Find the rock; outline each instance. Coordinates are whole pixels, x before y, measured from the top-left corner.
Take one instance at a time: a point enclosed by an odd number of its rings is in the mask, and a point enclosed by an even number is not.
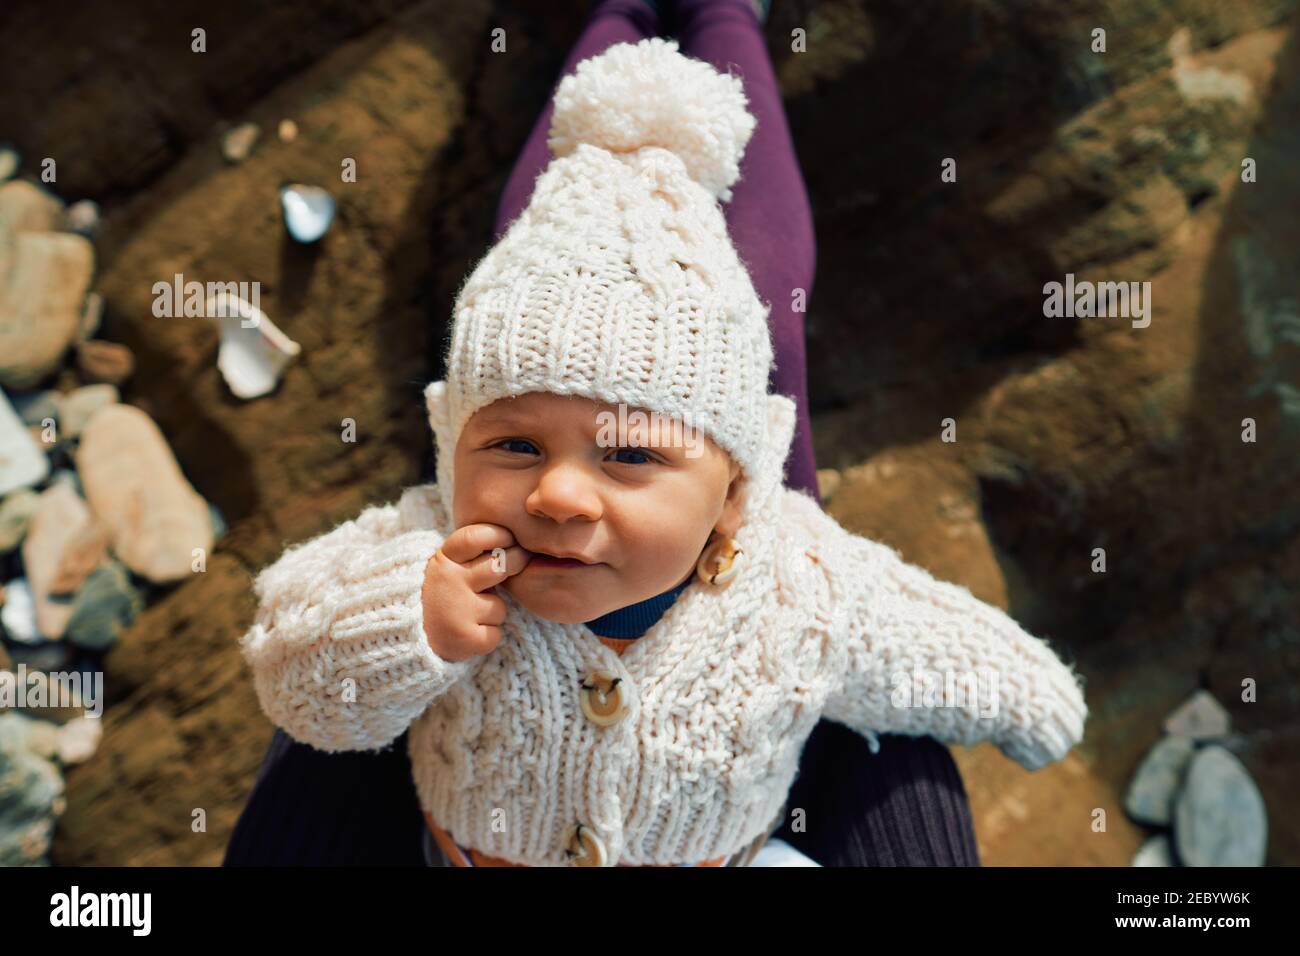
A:
[[[51,388],[33,391],[16,393],[9,395],[11,405],[25,425],[42,425],[47,418],[58,419],[59,413],[59,393]]]
[[[38,507],[22,546],[23,563],[35,602],[38,631],[48,640],[60,639],[72,614],[72,593],[93,567],[84,567],[92,560],[102,560],[107,541],[95,537],[93,515],[83,499],[64,483],[53,484],[42,493]],[[65,587],[70,581],[74,588]]]
[[[59,749],[60,726],[21,711],[0,711],[0,750],[24,750],[48,760],[53,760]]]
[[[0,714],[0,727],[8,728],[8,735],[0,731],[0,866],[24,866],[42,863],[49,850],[55,820],[63,811],[66,805],[62,775],[53,764],[19,745],[15,739],[27,729],[17,730],[12,721],[24,719],[15,714]]]
[[[301,184],[289,184],[281,188],[280,195],[285,225],[293,239],[301,243],[314,243],[324,236],[332,223],[336,209],[335,200],[327,191],[319,187]]]
[[[10,147],[0,147],[0,184],[12,178],[16,173],[20,166],[20,158],[18,153]]]
[[[64,638],[78,647],[101,651],[113,645],[144,607],[145,601],[120,562],[109,560],[93,572],[77,594]]]
[[[226,533],[228,529],[228,525],[220,511],[214,503],[208,500],[207,504],[210,518],[213,530],[213,538],[214,542],[219,541]]]
[[[57,731],[57,757],[65,765],[85,762],[94,754],[102,737],[102,718],[94,717],[78,717],[71,720]]]
[[[1264,803],[1257,787],[1240,761],[1223,747],[1208,745],[1199,750],[1193,758],[1175,808],[1174,833],[1179,858],[1186,866],[1263,866],[1266,854],[1267,818]]]
[[[1192,694],[1187,701],[1166,718],[1164,728],[1167,734],[1182,736],[1195,740],[1210,740],[1226,736],[1231,731],[1231,717],[1209,692],[1202,689]]]
[[[1164,826],[1171,823],[1174,803],[1186,769],[1195,748],[1195,742],[1187,737],[1167,736],[1156,743],[1139,766],[1125,796],[1124,809],[1134,820],[1147,824]]]
[[[823,502],[829,501],[838,489],[842,480],[840,472],[835,469],[825,468],[817,470],[817,479],[821,498]]]
[[[0,503],[0,554],[6,553],[19,545],[36,510],[40,494],[26,487],[6,495]]]
[[[297,138],[298,132],[297,124],[291,119],[286,118],[279,123],[278,130],[278,135],[281,141],[287,143],[292,142]]]
[[[69,645],[63,642],[50,642],[38,648],[22,648],[23,659],[16,661],[14,693],[19,695],[18,684],[23,687],[22,696],[16,697],[14,705],[22,704],[17,712],[57,727],[88,713],[87,707],[102,714],[102,676],[93,684],[91,675],[83,674],[78,681],[77,672],[66,671],[70,656]]]
[[[260,136],[260,129],[257,124],[250,122],[245,122],[226,132],[222,140],[222,154],[229,163],[240,163],[248,158]]]
[[[80,590],[87,579],[108,557],[108,533],[99,521],[92,516],[91,521],[69,540],[54,578],[49,585],[52,595],[73,595],[74,605]]]
[[[45,454],[52,455],[63,448],[63,437],[56,427],[45,427],[37,425],[28,425],[26,429],[34,444],[43,450]]]
[[[82,312],[81,318],[75,338],[75,344],[79,347],[81,343],[89,339],[98,331],[102,321],[104,302],[103,296],[97,292],[90,292],[87,296]],[[80,349],[78,349],[78,356],[80,359]]]
[[[101,407],[119,402],[119,392],[115,385],[104,383],[84,386],[60,397],[59,407],[62,438],[73,438],[79,436],[87,420]]]
[[[0,609],[0,621],[3,625],[6,635],[13,641],[25,644],[35,644],[43,640],[36,623],[36,612],[30,589],[26,578],[20,577],[6,582],[6,602]]]
[[[190,577],[193,549],[212,550],[212,529],[205,501],[187,481],[157,425],[142,411],[130,405],[115,404],[103,408],[86,424],[74,458],[91,508],[109,530],[113,551],[133,571],[158,584]]]
[[[0,392],[0,450],[0,495],[6,495],[13,491],[40,483],[48,475],[50,466],[44,448],[35,441],[4,395]]]
[[[76,344],[76,365],[85,381],[121,385],[134,371],[134,356],[130,348],[124,345],[96,339],[88,339]]]
[[[84,491],[79,478],[75,470],[70,468],[61,468],[56,470],[50,481],[51,484],[57,483],[65,485],[74,491],[81,497],[85,498]]]
[[[35,232],[40,233],[57,231],[61,226],[62,203],[55,197],[34,184],[21,180],[15,180],[0,185],[0,221],[13,233]]]
[[[1178,866],[1173,856],[1173,849],[1167,834],[1158,834],[1148,839],[1139,849],[1129,865],[1136,867],[1171,867]]]
[[[82,311],[94,266],[93,246],[83,237],[67,233],[15,232],[0,225],[0,385],[15,389],[32,388],[58,366],[81,325]]]
[[[82,200],[68,206],[63,215],[63,227],[67,230],[81,235],[92,240],[98,229],[100,222],[100,210],[98,204],[91,200]]]

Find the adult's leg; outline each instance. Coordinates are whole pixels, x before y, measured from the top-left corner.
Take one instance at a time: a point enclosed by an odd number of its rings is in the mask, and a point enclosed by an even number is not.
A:
[[[798,410],[798,424],[787,470],[787,485],[818,495],[808,404],[803,311],[794,311],[797,289],[810,296],[816,261],[811,208],[760,23],[749,0],[677,0],[676,26],[680,51],[740,76],[757,126],[742,159],[732,201],[724,207],[732,240],[748,268],[760,297],[770,302],[775,363],[772,390],[794,397]],[[861,735],[824,719],[815,727],[801,757],[799,775],[791,791],[788,807],[804,809],[807,832],[794,833],[790,815],[776,835],[825,866],[979,865],[970,810],[958,770],[947,748],[930,738],[882,735],[880,752],[873,755]]]
[[[294,740],[277,727],[254,786],[227,847],[223,866],[425,865],[420,842],[425,826],[412,778],[405,732],[385,751],[326,753]]]
[[[661,23],[653,9],[642,0],[596,0],[589,9],[587,23],[565,61],[560,78],[574,73],[578,63],[602,52],[612,45],[625,42],[635,43],[660,33]],[[531,198],[537,177],[544,171],[551,158],[547,141],[554,110],[554,93],[559,84],[558,78],[537,120],[516,161],[499,201],[494,228],[494,240],[499,240],[511,224],[526,208]]]
[[[771,380],[772,391],[790,396],[797,405],[797,424],[787,465],[787,486],[806,491],[819,500],[809,409],[804,317],[814,281],[816,265],[815,233],[809,199],[761,26],[749,0],[678,0],[675,20],[680,52],[710,63],[721,72],[739,75],[756,126],[739,164],[740,180],[732,187],[733,199],[722,206],[732,240],[747,268],[760,299],[771,304],[770,322],[775,360]]]

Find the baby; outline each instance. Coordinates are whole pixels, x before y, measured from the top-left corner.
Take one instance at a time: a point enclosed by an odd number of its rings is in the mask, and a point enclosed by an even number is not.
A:
[[[549,140],[554,159],[536,183],[531,204],[475,268],[457,296],[445,379],[426,388],[426,405],[437,445],[437,479],[287,552],[257,577],[258,617],[242,642],[263,711],[294,738],[326,751],[382,748],[408,730],[414,783],[434,841],[456,865],[761,865],[783,859],[767,837],[782,825],[804,742],[823,716],[873,739],[877,733],[924,735],[960,745],[989,740],[1030,770],[1060,759],[1081,739],[1087,711],[1076,674],[1007,615],[835,523],[810,496],[782,485],[796,418],[792,400],[766,392],[773,357],[766,311],[728,238],[721,210],[753,126],[739,80],[677,53],[672,40],[612,46],[560,83]],[[658,595],[672,602],[641,636],[623,641],[598,634],[588,623]]]

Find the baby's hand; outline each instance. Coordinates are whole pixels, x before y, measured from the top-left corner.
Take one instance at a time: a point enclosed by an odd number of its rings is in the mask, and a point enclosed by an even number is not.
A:
[[[431,647],[439,657],[452,662],[487,654],[496,648],[502,637],[501,625],[506,615],[505,601],[489,589],[527,567],[531,554],[515,544],[512,532],[498,525],[479,523],[459,528],[445,539],[442,546],[426,563],[422,599],[425,633]]]

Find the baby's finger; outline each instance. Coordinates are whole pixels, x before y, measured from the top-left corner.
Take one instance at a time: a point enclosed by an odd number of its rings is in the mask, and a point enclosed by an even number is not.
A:
[[[476,523],[467,525],[454,531],[444,541],[440,550],[445,557],[459,564],[467,564],[484,552],[496,548],[508,548],[515,544],[514,538],[511,532],[502,526],[485,523]]]
[[[468,580],[472,589],[477,592],[485,591],[524,569],[531,559],[532,554],[519,546],[504,548],[495,548],[465,565],[469,570]]]

